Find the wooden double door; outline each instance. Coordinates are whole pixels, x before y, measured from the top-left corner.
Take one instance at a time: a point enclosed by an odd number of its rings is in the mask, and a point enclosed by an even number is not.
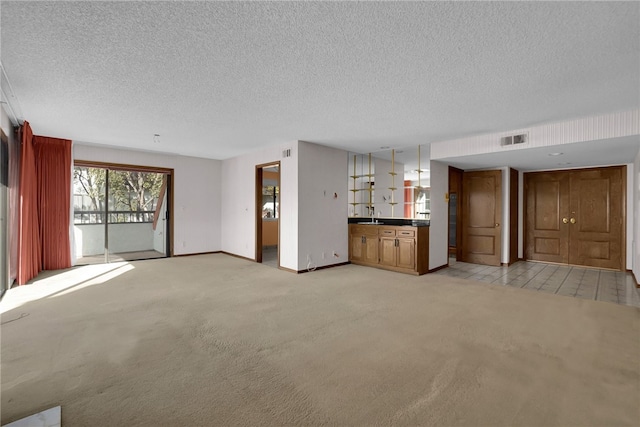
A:
[[[577,265],[620,270],[624,270],[625,230],[625,186],[626,166],[611,167],[576,170],[526,173],[524,176],[525,188],[525,258],[528,260]]]

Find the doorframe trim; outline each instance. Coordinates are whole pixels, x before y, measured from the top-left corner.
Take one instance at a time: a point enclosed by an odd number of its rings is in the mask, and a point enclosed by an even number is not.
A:
[[[281,228],[280,223],[281,216],[280,211],[282,190],[281,185],[281,163],[279,160],[255,165],[255,231],[255,257],[254,261],[258,263],[262,263],[262,230],[263,232],[261,210],[262,204],[263,169],[266,167],[277,166],[278,170],[278,181],[279,195],[277,207],[278,213],[278,239],[277,264],[280,269]]]

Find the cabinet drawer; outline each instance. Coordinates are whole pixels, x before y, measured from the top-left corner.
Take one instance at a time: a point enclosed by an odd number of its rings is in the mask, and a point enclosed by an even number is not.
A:
[[[358,235],[377,235],[378,231],[376,226],[368,225],[359,225],[361,226],[356,225],[351,227],[351,234]]]
[[[392,229],[382,229],[379,231],[379,235],[382,236],[388,237],[391,236],[396,236],[396,230]]]
[[[408,237],[415,237],[415,230],[398,230],[397,235],[397,236]]]

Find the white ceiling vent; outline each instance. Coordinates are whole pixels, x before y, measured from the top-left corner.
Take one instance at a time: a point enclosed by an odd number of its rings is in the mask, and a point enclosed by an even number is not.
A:
[[[508,145],[512,145],[526,143],[528,140],[528,134],[524,133],[524,134],[513,135],[507,136],[501,138],[501,145],[503,146]]]

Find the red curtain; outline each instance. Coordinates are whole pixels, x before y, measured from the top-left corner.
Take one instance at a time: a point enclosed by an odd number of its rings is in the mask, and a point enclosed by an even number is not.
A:
[[[42,266],[46,271],[71,267],[69,232],[70,216],[71,160],[71,141],[39,136],[35,136],[33,140],[38,187],[38,200],[39,234],[42,251]]]
[[[38,136],[34,137],[27,121],[22,128],[22,149],[19,192],[20,198],[18,255],[19,259],[17,281],[20,286],[37,275],[43,269],[58,269],[70,267],[71,263],[69,234],[71,173],[71,141]]]

